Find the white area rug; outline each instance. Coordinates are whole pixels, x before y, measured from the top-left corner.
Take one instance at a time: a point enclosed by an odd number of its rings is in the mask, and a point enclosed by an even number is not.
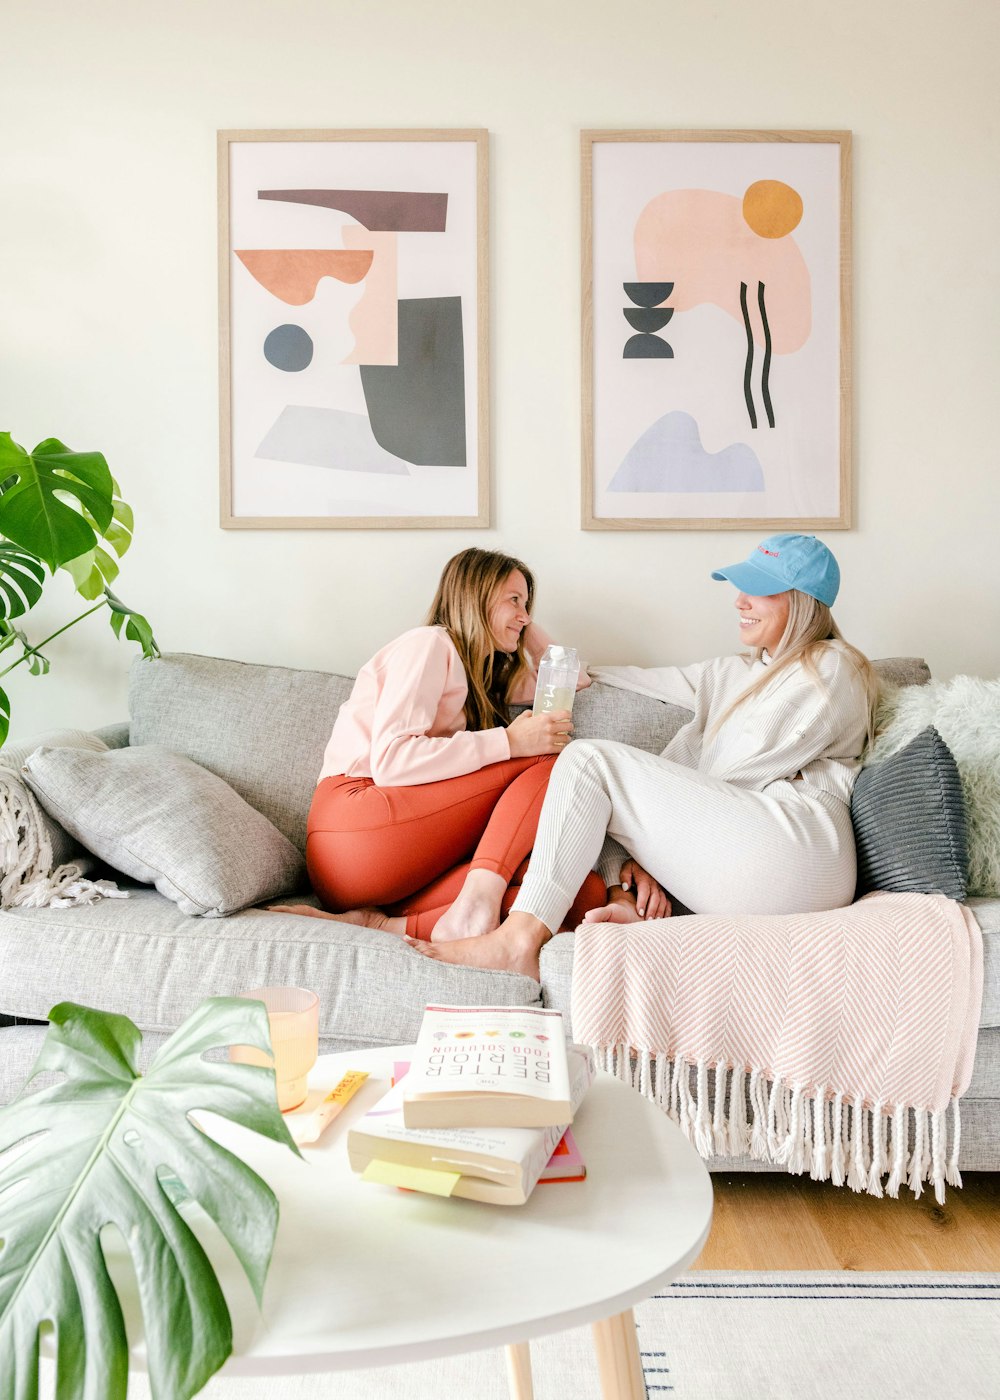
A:
[[[922,1395],[953,1400],[996,1400],[1000,1393],[1000,1274],[892,1273],[731,1273],[694,1271],[635,1311],[649,1400],[819,1400],[847,1396],[852,1400],[911,1400]],[[205,1400],[507,1400],[504,1352],[495,1350],[433,1362],[322,1377],[213,1380],[201,1393]],[[535,1400],[602,1400],[588,1327],[531,1342]],[[149,1400],[146,1377],[134,1376],[128,1400]]]

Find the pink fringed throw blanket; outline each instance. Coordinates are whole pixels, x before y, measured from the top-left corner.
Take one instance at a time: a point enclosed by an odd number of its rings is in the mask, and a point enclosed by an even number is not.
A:
[[[575,934],[572,1006],[573,1038],[595,1048],[599,1061],[665,1109],[705,1158],[746,1154],[879,1196],[897,1195],[904,1178],[917,1197],[926,1179],[943,1202],[945,1181],[959,1187],[959,1099],[971,1079],[982,993],[982,935],[970,910],[942,896],[876,893],[847,908],[812,915],[722,917],[688,916],[631,925],[585,924]],[[952,1108],[949,1154],[948,1105]]]

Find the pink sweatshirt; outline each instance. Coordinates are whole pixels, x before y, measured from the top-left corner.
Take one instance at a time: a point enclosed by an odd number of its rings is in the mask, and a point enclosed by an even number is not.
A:
[[[467,731],[464,710],[468,689],[465,671],[455,645],[443,627],[421,627],[410,630],[381,649],[359,672],[350,698],[341,706],[324,758],[319,780],[331,775],[368,776],[381,786],[406,786],[458,776],[511,757],[506,731],[503,727],[474,732]]]
[[[319,779],[339,775],[370,777],[379,786],[408,786],[455,777],[510,758],[510,748],[505,727],[473,732],[467,731],[464,706],[468,691],[466,674],[455,645],[444,628],[424,626],[410,630],[381,649],[360,671],[350,697],[341,707],[325,752]],[[525,646],[535,666],[550,639],[535,623],[530,623]],[[534,678],[513,699],[514,703],[529,703],[533,697]],[[580,688],[591,683],[582,669]]]

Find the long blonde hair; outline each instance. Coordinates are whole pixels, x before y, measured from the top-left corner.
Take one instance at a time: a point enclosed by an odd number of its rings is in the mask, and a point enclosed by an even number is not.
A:
[[[878,676],[868,658],[859,650],[845,640],[828,606],[806,593],[793,589],[789,593],[789,611],[785,629],[765,672],[734,701],[713,725],[710,733],[715,734],[739,706],[773,680],[775,676],[799,662],[817,686],[822,684],[817,662],[832,640],[838,643],[838,649],[846,655],[856,668],[863,683],[867,706],[865,747],[870,747],[874,741],[875,713],[879,695]],[[762,658],[764,648],[751,648],[744,658],[749,666]]]
[[[521,571],[527,583],[526,611],[530,614],[534,599],[535,585],[532,573],[521,561],[501,553],[469,547],[446,563],[425,625],[442,627],[449,633],[462,661],[468,681],[468,695],[464,706],[467,729],[476,731],[509,724],[508,696],[530,669],[523,647],[523,632],[514,654],[499,653],[490,627],[489,614],[500,590],[513,571]]]

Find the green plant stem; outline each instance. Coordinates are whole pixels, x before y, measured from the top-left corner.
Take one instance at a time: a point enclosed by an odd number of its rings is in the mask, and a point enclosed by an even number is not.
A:
[[[36,645],[26,648],[21,656],[17,660],[0,672],[0,679],[34,654],[38,653],[53,640],[67,630],[106,605],[108,600],[105,596],[93,607],[69,622]]]

